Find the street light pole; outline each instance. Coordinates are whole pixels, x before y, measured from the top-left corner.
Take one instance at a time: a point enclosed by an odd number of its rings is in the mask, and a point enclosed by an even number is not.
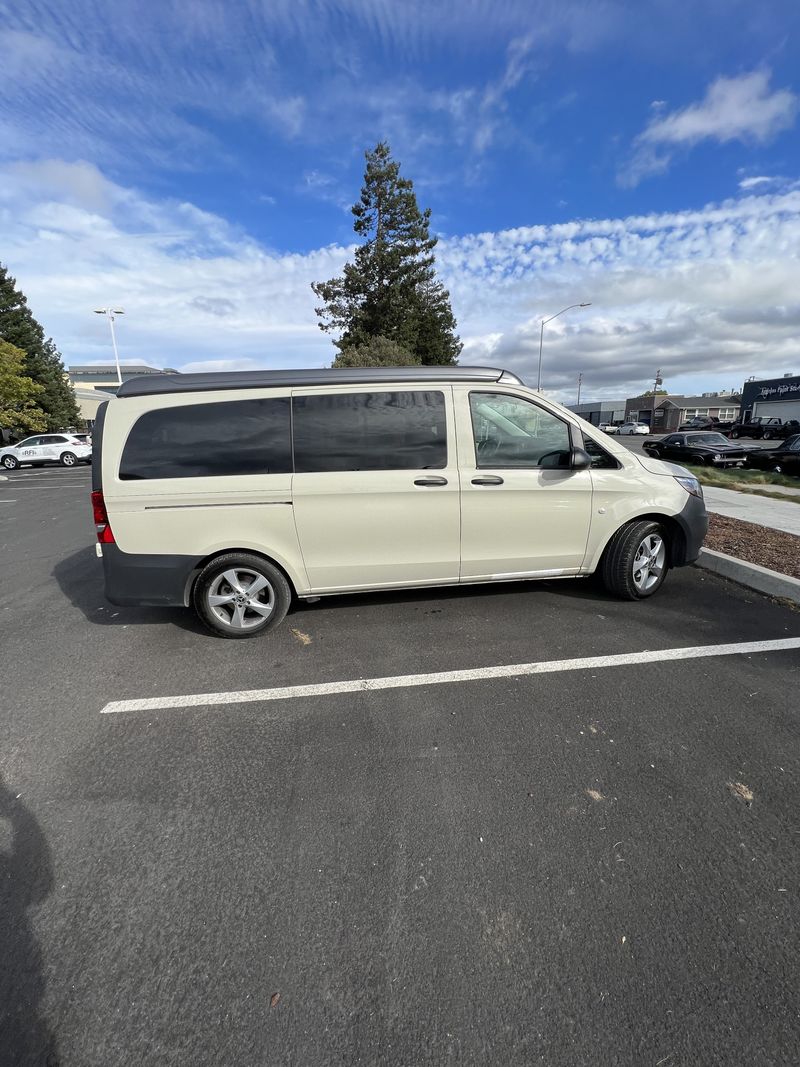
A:
[[[118,383],[121,387],[122,381],[121,370],[115,334],[114,325],[115,315],[124,314],[124,309],[102,308],[104,309],[95,309],[95,313],[105,315],[108,319],[109,323],[117,373]]]
[[[576,406],[580,406],[580,401],[582,382],[582,372],[578,374],[577,385],[577,397]]]
[[[537,391],[541,391],[542,368],[543,336],[544,326],[551,321],[566,312],[574,308],[583,308],[591,306],[591,301],[586,303],[578,303],[568,306],[557,313],[541,321],[539,354],[537,387]]]

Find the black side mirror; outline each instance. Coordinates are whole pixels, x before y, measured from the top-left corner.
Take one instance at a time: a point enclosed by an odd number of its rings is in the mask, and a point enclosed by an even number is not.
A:
[[[573,448],[571,452],[571,459],[570,466],[572,470],[582,470],[589,469],[592,464],[592,460],[590,456],[584,449],[578,448]]]

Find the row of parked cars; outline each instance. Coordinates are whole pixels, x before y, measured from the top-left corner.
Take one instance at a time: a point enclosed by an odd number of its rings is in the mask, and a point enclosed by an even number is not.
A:
[[[786,439],[800,432],[800,421],[793,419],[784,421],[780,418],[759,416],[746,420],[738,420],[734,422],[724,422],[715,417],[695,417],[678,427],[681,432],[708,430],[728,436],[735,440],[741,437],[754,439],[773,440]],[[608,434],[631,435],[649,435],[652,431],[647,423],[630,420],[620,425],[601,423],[599,428]]]
[[[795,434],[773,447],[749,449],[733,443],[721,433],[715,432],[692,431],[675,433],[643,443],[644,451],[655,458],[695,465],[703,465],[721,468],[730,467],[745,467],[777,473],[800,476],[800,432]]]
[[[0,467],[9,470],[14,470],[24,465],[41,466],[48,464],[59,464],[66,467],[73,467],[80,463],[91,463],[92,445],[90,434],[65,432],[32,436],[15,444],[0,446]]]

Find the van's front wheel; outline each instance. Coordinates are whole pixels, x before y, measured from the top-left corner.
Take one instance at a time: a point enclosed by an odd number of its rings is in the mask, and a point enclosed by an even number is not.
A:
[[[291,591],[285,577],[276,567],[257,556],[244,553],[230,553],[212,560],[200,573],[194,585],[193,601],[196,612],[205,625],[215,633],[228,638],[241,638],[252,637],[275,628],[284,618],[290,605]]]
[[[629,600],[643,599],[654,594],[663,582],[667,572],[667,543],[665,531],[659,523],[648,520],[640,520],[628,524],[617,531],[607,547],[600,568],[601,578],[607,590],[617,596]]]

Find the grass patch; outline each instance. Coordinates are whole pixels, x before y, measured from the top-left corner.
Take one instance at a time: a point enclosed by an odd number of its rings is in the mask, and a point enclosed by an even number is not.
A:
[[[783,486],[800,490],[800,480],[785,475],[753,470],[737,469],[720,469],[687,465],[687,469],[691,471],[703,485],[734,490],[784,500],[790,500],[800,504],[800,496],[774,491],[779,487]]]

